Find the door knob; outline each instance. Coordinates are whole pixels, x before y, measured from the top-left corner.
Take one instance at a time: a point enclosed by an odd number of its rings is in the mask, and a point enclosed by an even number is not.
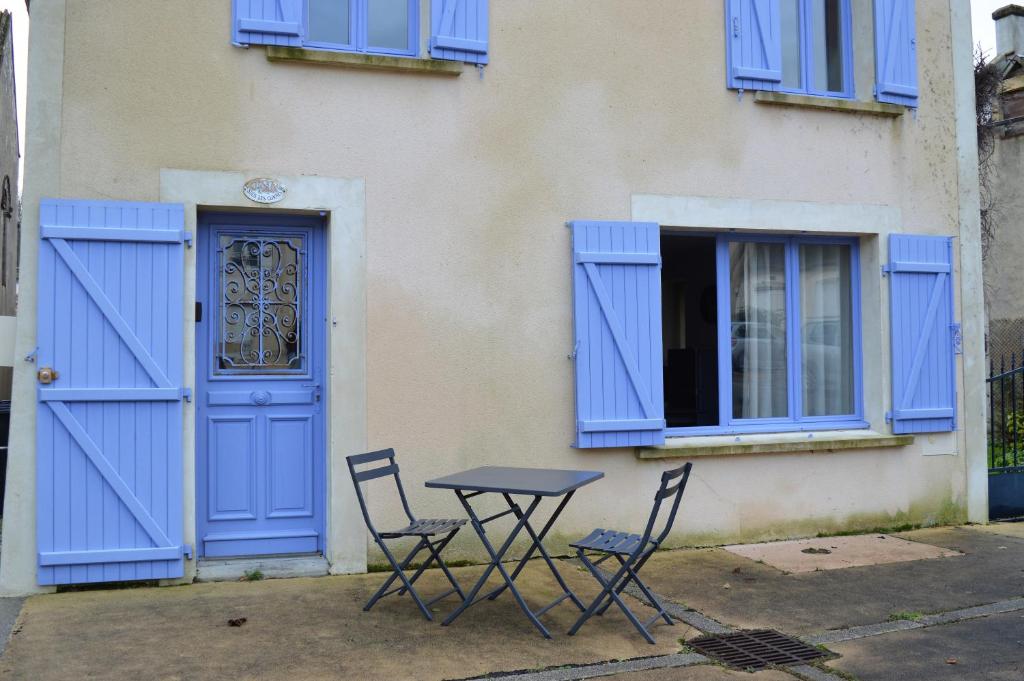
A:
[[[37,375],[37,379],[40,384],[49,385],[59,378],[59,374],[55,369],[48,367],[43,367],[38,370]]]

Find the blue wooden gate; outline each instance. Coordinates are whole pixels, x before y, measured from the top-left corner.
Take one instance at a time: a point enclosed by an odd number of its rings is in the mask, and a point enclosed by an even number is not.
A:
[[[183,245],[185,238],[182,205],[45,199],[41,202],[38,319],[37,515],[38,583],[44,585],[183,577],[183,556],[191,550],[183,544],[182,478]]]

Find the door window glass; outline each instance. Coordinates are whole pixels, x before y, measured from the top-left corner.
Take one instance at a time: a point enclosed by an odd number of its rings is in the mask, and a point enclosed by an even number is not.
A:
[[[218,326],[216,346],[217,373],[296,373],[305,371],[303,352],[302,311],[305,263],[304,242],[302,236],[236,235],[221,234],[218,243]]]

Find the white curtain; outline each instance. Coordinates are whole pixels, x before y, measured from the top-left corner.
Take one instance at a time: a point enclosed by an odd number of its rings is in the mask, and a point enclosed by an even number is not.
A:
[[[800,245],[800,282],[802,389],[803,416],[845,415],[853,413],[853,344],[850,247],[842,245],[805,245]]]
[[[730,265],[733,407],[733,418],[759,418],[784,417],[788,415],[786,335],[785,248],[781,243],[734,242],[729,244]]]

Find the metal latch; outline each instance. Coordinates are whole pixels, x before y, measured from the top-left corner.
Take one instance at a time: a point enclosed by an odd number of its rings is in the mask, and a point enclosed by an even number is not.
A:
[[[59,374],[55,369],[48,367],[43,367],[38,370],[37,375],[37,379],[40,384],[49,385],[59,378]]]

